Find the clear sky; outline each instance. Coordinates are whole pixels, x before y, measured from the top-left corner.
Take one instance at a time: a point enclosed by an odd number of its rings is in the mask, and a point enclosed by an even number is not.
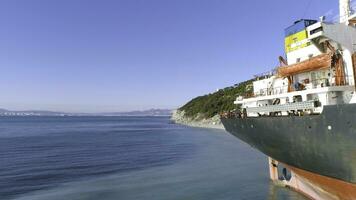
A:
[[[30,109],[39,109],[77,112],[122,111],[153,108],[176,108],[196,96],[205,94],[250,78],[255,74],[268,71],[278,65],[278,56],[283,54],[284,39],[283,30],[297,19],[304,18],[318,19],[320,15],[327,15],[328,21],[338,14],[338,0],[160,0],[24,0],[1,0],[0,7],[0,107],[17,110]]]

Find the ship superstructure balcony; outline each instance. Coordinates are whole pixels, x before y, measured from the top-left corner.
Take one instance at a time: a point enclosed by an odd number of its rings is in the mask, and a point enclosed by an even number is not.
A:
[[[347,49],[354,52],[356,49],[355,47],[356,43],[356,28],[353,26],[347,26],[344,24],[337,23],[333,24],[321,22],[318,22],[314,24],[307,27],[308,39],[315,43],[313,44],[319,45],[326,41],[330,40],[340,45],[345,49]],[[356,23],[356,19],[355,17],[355,21]]]
[[[311,40],[314,39],[321,37],[324,37],[323,24],[322,22],[318,22],[312,25],[307,28],[308,38],[309,39]]]

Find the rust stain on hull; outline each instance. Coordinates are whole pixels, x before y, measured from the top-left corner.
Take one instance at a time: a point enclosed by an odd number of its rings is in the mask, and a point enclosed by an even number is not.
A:
[[[311,199],[329,199],[356,200],[356,184],[349,183],[344,181],[320,175],[303,170],[290,166],[286,165],[294,174],[298,178],[303,182],[311,186],[309,189],[313,190],[311,192],[319,194],[319,198],[313,197]],[[305,191],[305,187],[303,188],[300,187],[300,184],[296,184],[294,185],[289,185],[294,189],[304,194],[307,196],[311,197],[310,192],[310,191]]]

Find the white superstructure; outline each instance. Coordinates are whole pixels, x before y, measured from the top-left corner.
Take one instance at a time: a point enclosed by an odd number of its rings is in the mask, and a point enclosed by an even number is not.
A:
[[[323,106],[339,104],[356,103],[355,86],[356,56],[356,15],[352,15],[348,0],[340,0],[340,23],[333,24],[324,22],[322,17],[320,21],[310,20],[299,20],[293,25],[287,28],[285,32],[286,35],[285,40],[286,59],[281,58],[281,64],[273,75],[266,76],[258,78],[253,82],[253,93],[250,98],[238,97],[234,103],[241,107],[244,115],[251,117],[263,116],[290,115],[317,114],[322,112]]]

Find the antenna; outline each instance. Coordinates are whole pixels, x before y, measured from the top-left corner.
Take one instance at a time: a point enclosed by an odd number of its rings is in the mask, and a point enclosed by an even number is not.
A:
[[[350,6],[350,0],[339,0],[339,11],[340,19],[340,23],[348,23],[348,19],[350,15],[351,11]]]

